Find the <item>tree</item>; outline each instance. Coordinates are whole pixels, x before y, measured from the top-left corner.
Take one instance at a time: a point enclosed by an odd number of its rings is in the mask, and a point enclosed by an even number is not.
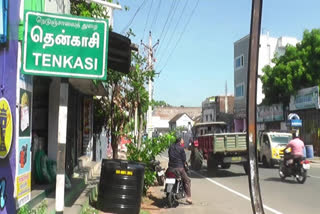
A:
[[[146,66],[146,59],[137,53],[132,53],[132,61],[131,70],[127,76],[114,70],[108,69],[106,84],[108,95],[104,97],[94,98],[95,109],[94,114],[94,134],[100,134],[103,128],[107,131],[108,135],[111,136],[111,144],[113,152],[113,158],[117,160],[118,150],[118,145],[122,136],[132,133],[133,129],[132,125],[135,111],[137,110],[138,114],[138,119],[139,129],[138,136],[134,140],[139,142],[137,147],[140,147],[142,135],[145,125],[145,114],[148,108],[149,102],[148,91],[144,88],[149,78],[154,79],[155,72],[151,70],[145,70]],[[71,13],[75,15],[91,17],[108,18],[108,14],[105,14],[103,7],[95,3],[88,3],[84,0],[71,0]],[[130,28],[126,36],[134,36],[134,34]],[[129,8],[125,7],[126,11]],[[112,2],[112,0],[107,1]]]
[[[154,100],[152,102],[152,106],[155,107],[169,107],[172,105],[170,105],[164,101],[162,100],[158,101]]]
[[[263,69],[264,74],[261,78],[263,85],[263,91],[265,95],[264,104],[272,104],[281,102],[288,106],[291,95],[295,95],[300,89],[317,85],[320,86],[320,77],[319,73],[320,69],[320,29],[314,29],[311,31],[305,30],[303,36],[303,40],[295,46],[287,45],[284,56],[277,56],[271,61],[276,64],[274,67],[266,66]]]

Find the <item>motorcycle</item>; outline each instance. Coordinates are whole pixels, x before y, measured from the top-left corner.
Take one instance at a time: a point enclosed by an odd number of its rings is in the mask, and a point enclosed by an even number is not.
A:
[[[156,174],[157,182],[159,186],[163,186],[164,185],[165,177],[165,168],[162,168],[160,164],[160,161],[154,160],[150,162],[150,163],[152,170],[156,172]]]
[[[168,168],[166,172],[165,186],[166,200],[169,208],[171,208],[177,206],[179,202],[178,201],[186,197],[185,189],[184,188],[184,184],[181,176],[179,172],[174,169],[170,168]],[[185,167],[186,172],[188,173],[189,171],[189,169],[187,165]]]
[[[302,184],[306,181],[307,175],[307,170],[311,169],[310,168],[310,162],[303,157],[303,158],[294,159],[292,163],[288,165],[286,164],[284,160],[281,161],[279,165],[279,175],[282,181],[284,181],[286,177],[290,177],[291,176],[295,178],[296,178],[297,182],[301,184]],[[286,151],[285,150],[285,155],[287,155],[290,153]]]

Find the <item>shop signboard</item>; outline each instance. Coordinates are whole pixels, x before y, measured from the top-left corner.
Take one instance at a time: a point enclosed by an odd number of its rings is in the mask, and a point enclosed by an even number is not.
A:
[[[291,111],[299,110],[304,109],[310,109],[312,108],[319,109],[319,86],[316,86],[312,87],[299,90],[295,96],[291,96],[290,100],[289,109]]]
[[[33,75],[54,76],[72,78],[97,79],[106,80],[108,41],[108,20],[94,19],[90,18],[62,15],[27,11],[25,14],[25,25],[23,43],[23,60],[22,73]]]
[[[5,43],[7,40],[7,26],[8,8],[8,0],[0,0],[0,43]]]
[[[283,121],[284,119],[283,104],[274,104],[270,106],[258,106],[257,109],[257,122],[266,122],[279,121]]]
[[[291,122],[291,126],[294,127],[302,127],[302,120],[298,119],[294,119],[289,122]]]

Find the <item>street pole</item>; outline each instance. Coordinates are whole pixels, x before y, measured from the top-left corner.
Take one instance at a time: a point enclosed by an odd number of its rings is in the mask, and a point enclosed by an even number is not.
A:
[[[56,200],[56,213],[58,214],[62,214],[64,210],[64,193],[65,181],[65,168],[66,146],[67,125],[68,105],[68,79],[66,78],[61,78],[60,89],[59,113],[58,118],[59,118],[58,127],[58,140],[57,163],[56,186],[56,192],[55,196]]]
[[[151,78],[149,76],[148,84],[149,100],[149,104],[147,114],[147,130],[149,140],[151,137],[152,139],[152,109],[151,102],[153,98],[153,82]],[[159,43],[159,39],[157,42],[153,47],[152,45],[152,41],[151,30],[149,33],[149,44],[148,46],[142,43],[148,51],[148,63],[147,70],[153,70],[153,57],[154,49]]]
[[[257,82],[257,76],[259,57],[259,46],[261,23],[261,19],[263,0],[252,0],[251,25],[250,35],[249,52],[249,59],[248,64],[249,66],[247,80],[248,83],[247,86],[247,136],[248,166],[249,176],[248,176],[250,192],[252,209],[255,214],[264,214],[263,202],[261,197],[259,179],[257,157],[256,122],[256,104]]]

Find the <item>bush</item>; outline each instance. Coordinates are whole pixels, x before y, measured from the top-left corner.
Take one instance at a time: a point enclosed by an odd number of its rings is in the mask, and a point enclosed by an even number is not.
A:
[[[176,139],[176,133],[174,132],[170,132],[170,133],[163,135],[165,136],[160,136],[156,138],[148,139],[147,137],[141,144],[140,149],[138,149],[137,144],[137,143],[133,141],[132,143],[128,145],[127,155],[127,159],[133,161],[141,162],[145,164],[146,165],[145,169],[144,180],[144,187],[143,191],[145,195],[149,187],[153,185],[155,181],[156,177],[156,174],[149,166],[150,161],[155,160],[155,157],[160,154],[168,148]]]
[[[46,200],[43,200],[36,208],[32,209],[30,209],[28,205],[23,205],[25,206],[21,207],[17,213],[20,214],[46,214],[47,212],[48,205]]]

